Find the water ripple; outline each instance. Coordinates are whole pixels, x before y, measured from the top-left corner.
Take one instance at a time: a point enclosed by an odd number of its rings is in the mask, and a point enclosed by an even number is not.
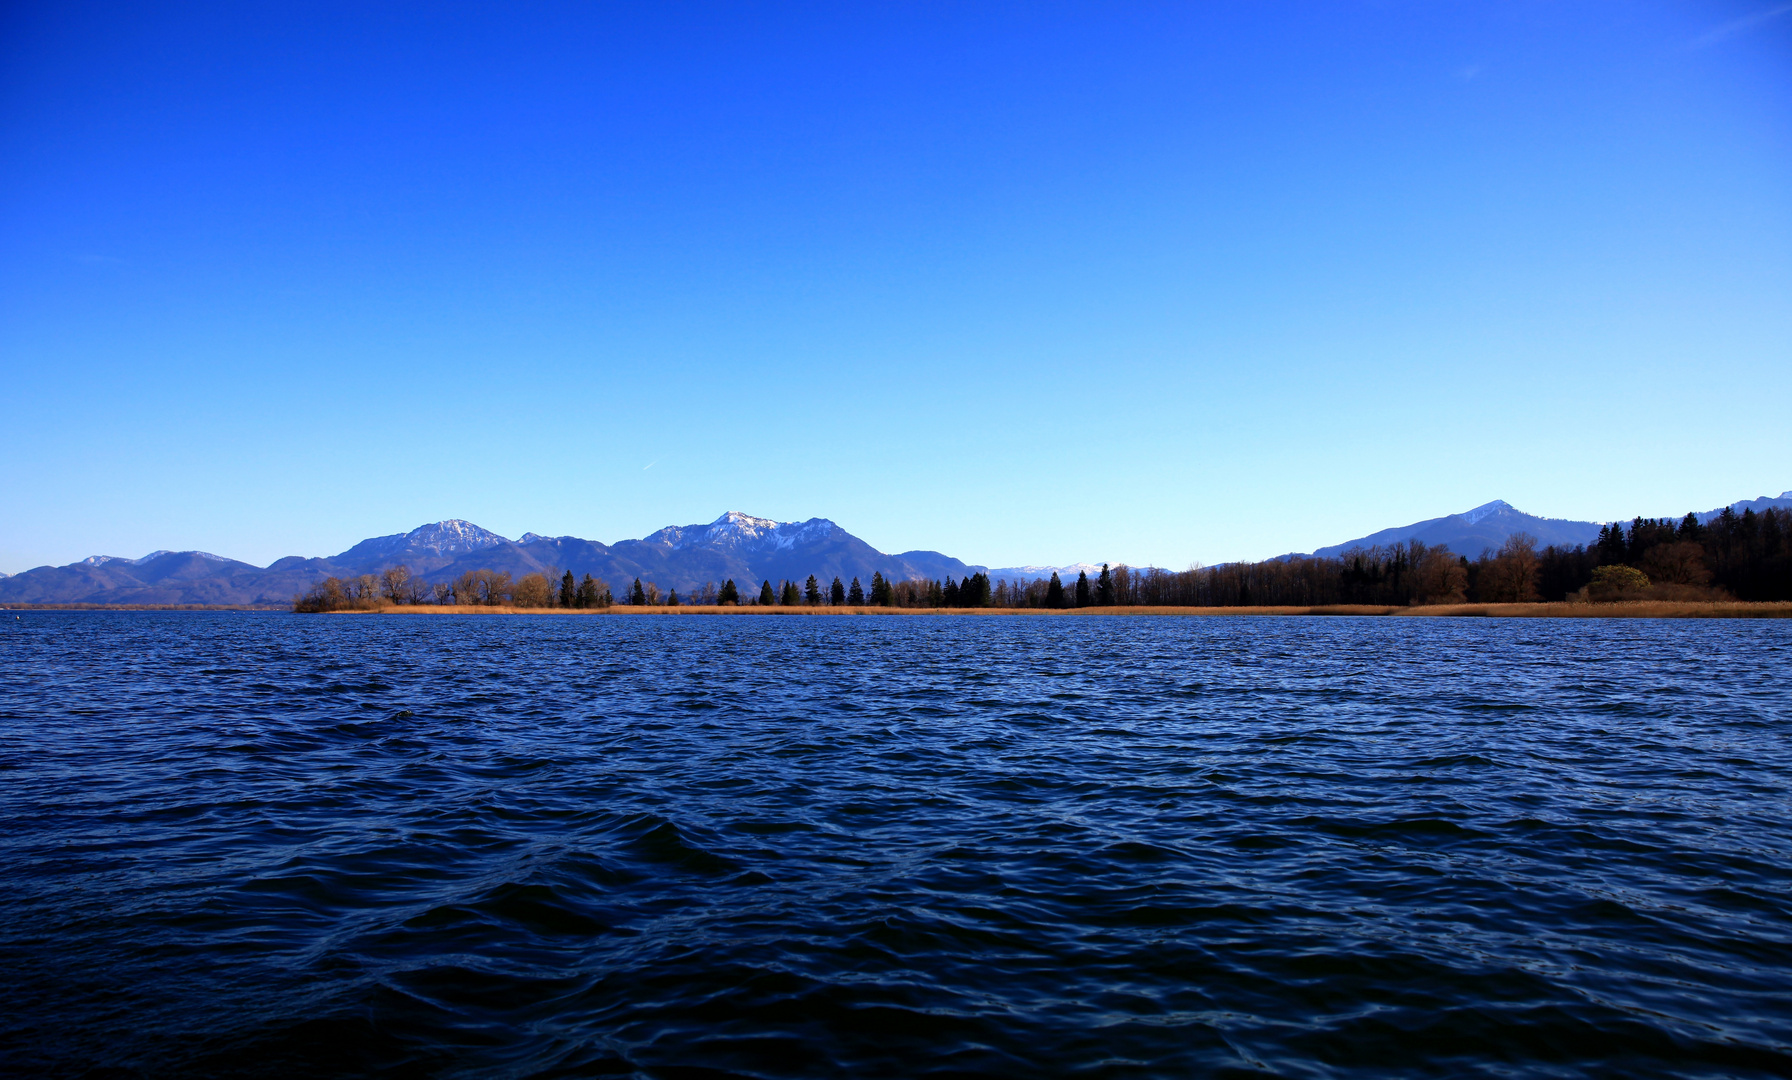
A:
[[[33,613],[0,628],[0,1065],[23,1076],[904,1076],[1792,1076],[1792,695],[1778,666],[1792,642],[1786,623],[1112,618],[304,618],[248,615]]]

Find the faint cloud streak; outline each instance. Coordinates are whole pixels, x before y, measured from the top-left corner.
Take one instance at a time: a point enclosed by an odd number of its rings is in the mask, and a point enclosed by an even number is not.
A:
[[[1792,12],[1792,2],[1787,2],[1720,25],[1692,39],[1687,45],[1691,48],[1706,48],[1738,35],[1750,32],[1769,22]]]

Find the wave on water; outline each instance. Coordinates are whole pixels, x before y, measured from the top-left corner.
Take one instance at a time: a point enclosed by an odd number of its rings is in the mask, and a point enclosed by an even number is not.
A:
[[[33,612],[0,630],[0,1072],[57,1076],[1185,1077],[1792,1076],[1792,697],[1784,678],[1792,625],[1776,622],[924,618],[879,620],[363,618]]]

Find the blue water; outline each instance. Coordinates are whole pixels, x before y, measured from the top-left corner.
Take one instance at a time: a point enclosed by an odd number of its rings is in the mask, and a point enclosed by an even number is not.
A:
[[[1159,1076],[1792,1076],[1792,622],[1760,621],[847,617],[401,617],[7,613],[0,629],[0,1071],[69,1076]]]

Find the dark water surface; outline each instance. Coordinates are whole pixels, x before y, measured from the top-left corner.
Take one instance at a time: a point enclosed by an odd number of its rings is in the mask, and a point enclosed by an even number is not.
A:
[[[1120,618],[374,617],[5,613],[0,651],[0,1070],[19,1074],[521,1076],[1792,1076],[1792,622]]]

